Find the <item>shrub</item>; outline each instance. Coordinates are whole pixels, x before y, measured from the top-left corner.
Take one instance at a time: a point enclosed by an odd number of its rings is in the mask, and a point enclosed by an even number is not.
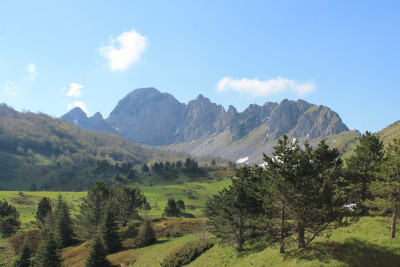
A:
[[[152,226],[151,225],[151,221],[147,220],[145,220],[142,227],[140,229],[138,235],[135,240],[135,245],[138,247],[142,247],[147,246],[153,244],[157,241],[156,234]]]
[[[180,228],[177,226],[176,226],[172,228],[167,230],[165,236],[165,237],[170,238],[175,238],[183,236],[183,235]]]
[[[199,256],[205,251],[209,249],[214,245],[210,239],[205,241],[198,240],[192,241],[187,243],[175,250],[166,257],[160,264],[163,267],[178,267],[189,263],[195,259]]]

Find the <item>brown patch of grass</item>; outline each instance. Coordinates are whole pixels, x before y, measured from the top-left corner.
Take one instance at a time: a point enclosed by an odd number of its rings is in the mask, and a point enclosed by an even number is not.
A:
[[[175,227],[179,227],[180,230],[182,234],[191,234],[203,232],[206,220],[207,219],[199,218],[183,218],[169,217],[165,217],[167,218],[163,218],[159,221],[153,223],[153,227],[156,232],[158,237],[162,237],[165,236],[166,231]]]
[[[28,199],[21,197],[17,196],[15,197],[11,197],[11,201],[13,201],[15,203],[22,205],[36,205],[36,203]]]
[[[86,242],[81,244],[77,246],[74,246],[63,249],[62,256],[63,257],[65,266],[72,266],[77,267],[84,266],[85,262],[90,250],[90,242],[88,241]]]
[[[12,236],[8,241],[13,249],[15,254],[19,254],[22,247],[25,239],[28,239],[29,244],[31,248],[35,253],[37,249],[40,242],[41,242],[40,232],[41,231],[37,228],[33,229],[29,229],[29,230],[18,233]]]

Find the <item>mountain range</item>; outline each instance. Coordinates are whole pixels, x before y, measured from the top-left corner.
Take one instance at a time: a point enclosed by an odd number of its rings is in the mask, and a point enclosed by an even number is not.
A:
[[[154,88],[141,88],[133,91],[120,100],[108,118],[104,119],[100,113],[96,113],[93,117],[89,117],[79,108],[74,108],[60,118],[63,120],[73,122],[82,128],[97,131],[104,131],[124,137],[134,142],[167,150],[181,151],[189,153],[195,156],[204,156],[209,155],[218,156],[241,163],[258,163],[262,161],[262,153],[270,154],[278,138],[285,134],[292,138],[297,138],[302,142],[307,141],[313,144],[322,139],[327,139],[335,143],[335,135],[347,133],[354,135],[342,121],[339,115],[326,106],[318,106],[302,100],[292,101],[286,99],[279,103],[267,102],[261,106],[254,104],[249,105],[243,112],[238,112],[236,108],[231,106],[227,109],[212,102],[201,94],[187,104],[181,103],[171,94],[161,92]]]

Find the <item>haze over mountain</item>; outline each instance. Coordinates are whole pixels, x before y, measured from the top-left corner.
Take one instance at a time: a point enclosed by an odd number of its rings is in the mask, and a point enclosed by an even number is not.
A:
[[[293,101],[285,99],[281,103],[267,102],[261,106],[252,104],[242,112],[237,112],[236,108],[230,105],[227,111],[220,105],[213,103],[207,98],[200,94],[196,99],[191,101],[187,104],[181,103],[168,93],[162,93],[154,88],[142,88],[133,91],[120,100],[107,119],[102,119],[100,114],[88,118],[84,112],[75,108],[60,118],[76,123],[83,128],[98,131],[103,130],[112,133],[116,133],[135,142],[152,146],[165,146],[169,149],[187,152],[197,156],[211,155],[220,156],[236,161],[241,159],[246,162],[261,162],[263,153],[270,153],[278,138],[285,134],[304,141],[306,140],[312,143],[324,138],[349,130],[337,113],[325,106],[318,106],[302,100]]]

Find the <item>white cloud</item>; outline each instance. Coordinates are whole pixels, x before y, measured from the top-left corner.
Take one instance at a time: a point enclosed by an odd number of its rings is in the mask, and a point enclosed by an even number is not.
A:
[[[132,31],[128,32],[124,32],[114,40],[111,36],[110,39],[110,44],[106,47],[103,43],[99,50],[100,54],[107,59],[109,66],[111,71],[124,70],[129,67],[133,63],[139,61],[141,55],[145,50],[148,43],[148,38],[141,35],[133,29]],[[116,43],[119,44],[119,47],[115,46]]]
[[[3,85],[3,89],[4,91],[7,95],[16,96],[17,94],[17,87],[14,83],[14,82],[7,80]]]
[[[264,81],[261,81],[257,79],[249,79],[245,78],[241,79],[234,79],[229,77],[225,77],[218,82],[217,91],[220,92],[232,90],[239,92],[248,93],[258,96],[266,96],[279,93],[285,91],[291,91],[296,93],[297,95],[302,96],[314,90],[315,89],[315,85],[314,81],[301,82],[284,78],[278,76],[277,78]]]
[[[82,90],[83,86],[76,83],[72,83],[71,82],[70,87],[67,93],[67,96],[70,96],[79,97],[81,93],[81,88]],[[62,91],[63,93],[63,88]]]
[[[35,64],[29,64],[27,67],[27,71],[29,75],[29,78],[32,80],[34,80],[38,74],[37,68]]]
[[[67,108],[68,111],[76,107],[78,107],[82,109],[86,114],[90,114],[89,113],[86,107],[86,106],[83,102],[77,101],[72,102],[74,103],[68,103]]]

